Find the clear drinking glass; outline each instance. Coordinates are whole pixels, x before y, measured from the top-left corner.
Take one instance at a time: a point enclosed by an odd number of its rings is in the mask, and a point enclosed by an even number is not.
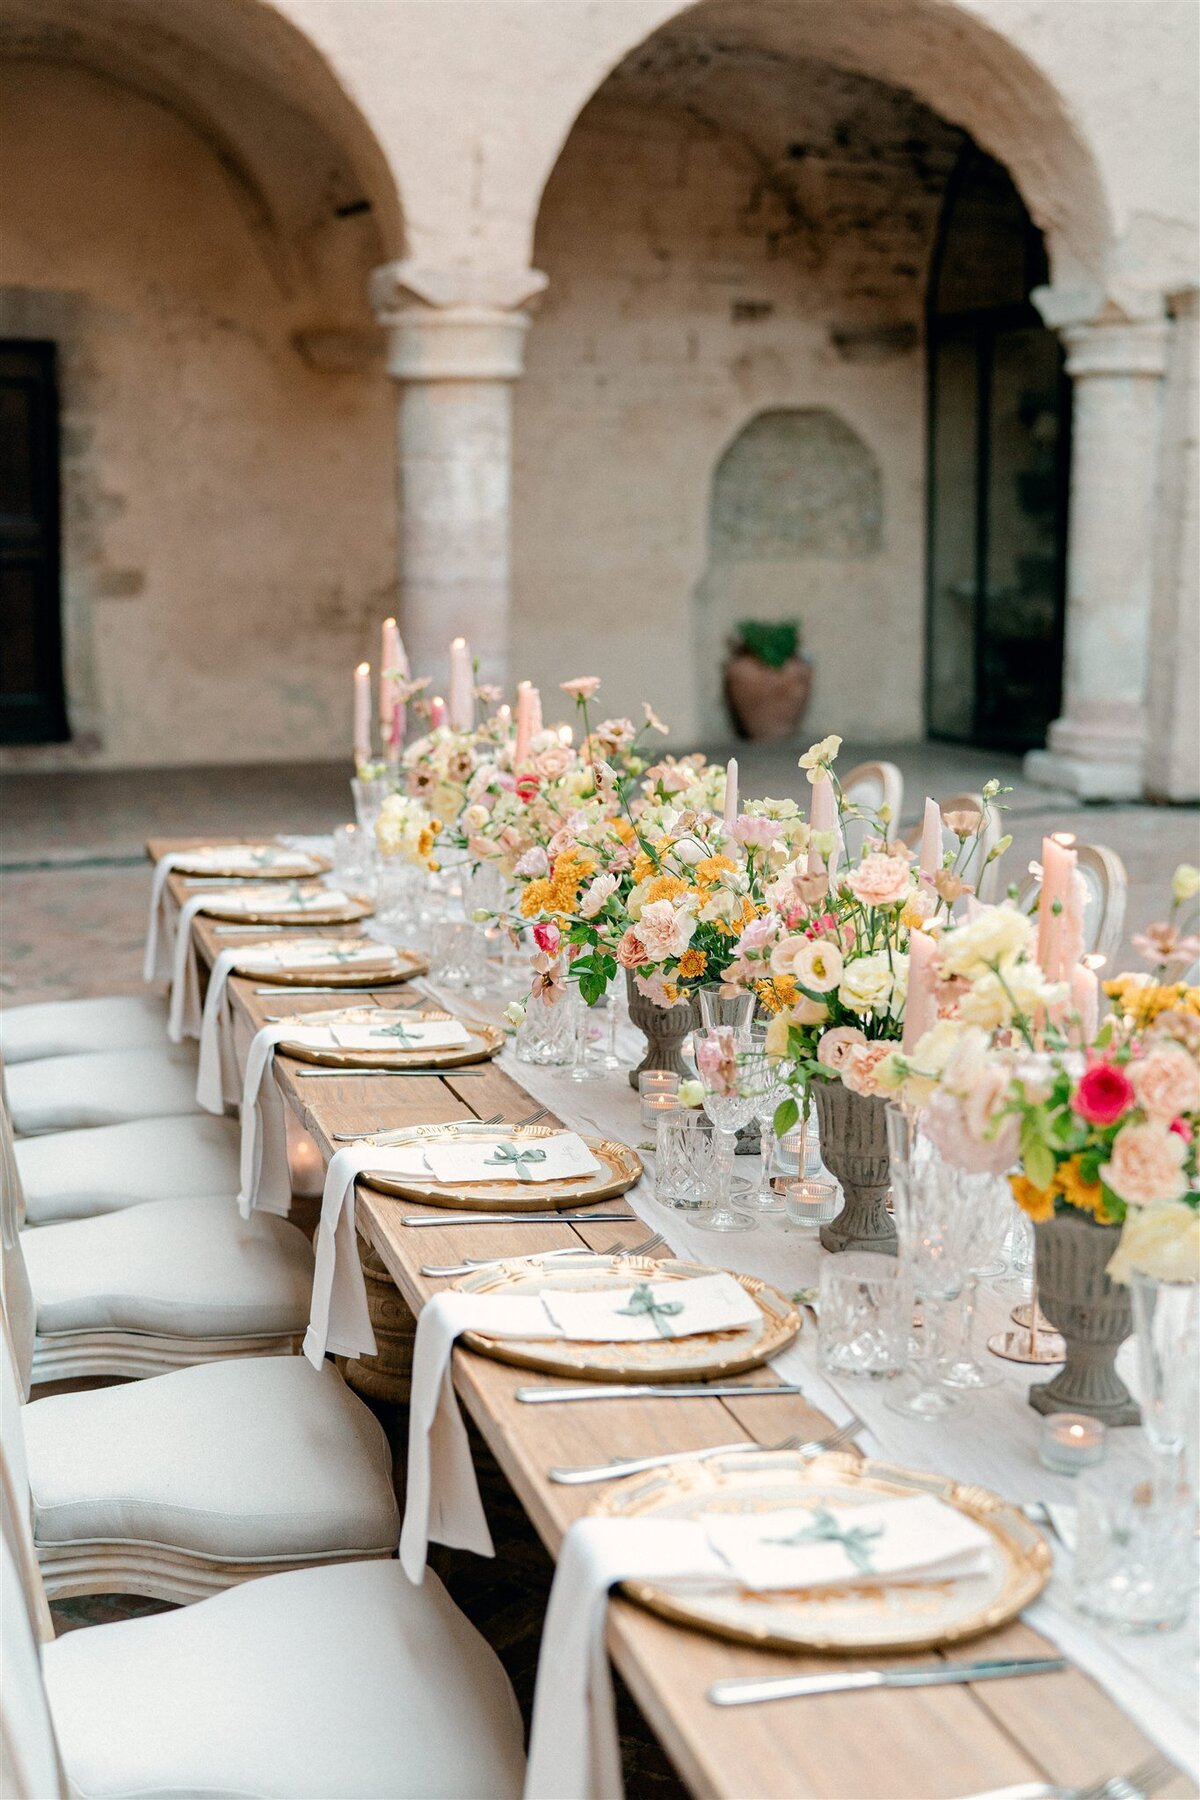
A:
[[[1175,1477],[1196,1497],[1200,1491],[1200,1293],[1200,1284],[1160,1281],[1135,1273],[1131,1286],[1138,1367],[1138,1393],[1145,1432],[1153,1451],[1174,1465]]]
[[[772,1185],[772,1165],[775,1142],[774,1115],[777,1107],[792,1092],[782,1074],[783,1066],[778,1058],[769,1057],[756,1043],[744,1059],[745,1077],[753,1099],[753,1116],[758,1123],[760,1135],[760,1176],[758,1186],[741,1204],[756,1213],[779,1214],[785,1211],[785,1201]]]
[[[404,933],[411,933],[417,923],[422,876],[420,870],[401,856],[379,858],[378,867],[375,924],[391,938]]]
[[[1079,1477],[1074,1564],[1074,1602],[1079,1611],[1113,1629],[1131,1633],[1168,1632],[1184,1623],[1193,1584],[1194,1509],[1189,1495],[1148,1460],[1135,1468],[1102,1466]]]
[[[893,1205],[901,1265],[911,1276],[914,1289],[923,1302],[922,1354],[902,1392],[887,1396],[888,1407],[908,1417],[937,1420],[961,1406],[963,1394],[941,1384],[940,1369],[946,1359],[944,1343],[947,1307],[958,1297],[969,1278],[976,1225],[963,1171],[944,1161],[920,1128],[919,1120],[897,1105],[887,1107]]]
[[[384,802],[393,786],[387,777],[378,777],[368,780],[363,780],[356,777],[351,780],[356,819],[360,830],[373,838],[375,824]]]
[[[515,1052],[518,1060],[545,1066],[569,1064],[573,1060],[575,1045],[575,1022],[568,995],[560,995],[552,1003],[539,995],[532,995],[527,1002],[525,1016],[516,1033]]]
[[[757,999],[752,993],[724,994],[718,986],[699,988],[702,1027],[706,1033],[722,1027],[732,1028],[740,1036],[748,1036]]]
[[[908,1366],[913,1307],[912,1277],[891,1259],[867,1253],[846,1253],[822,1262],[819,1284],[818,1327],[818,1357],[821,1368],[834,1376],[859,1376],[875,1380],[891,1379],[903,1373]]]
[[[431,976],[443,986],[458,990],[480,984],[485,941],[475,927],[461,920],[441,919],[432,926],[429,933]]]
[[[656,1198],[665,1205],[679,1210],[697,1212],[710,1205],[719,1176],[719,1148],[711,1122],[702,1114],[688,1108],[659,1115],[656,1125],[654,1180]]]
[[[335,828],[332,837],[332,877],[335,885],[350,893],[363,892],[367,886],[372,856],[373,841],[355,824],[346,824]]]
[[[577,1082],[585,1082],[603,1078],[606,1072],[597,1044],[593,1044],[593,1032],[598,1037],[601,1031],[598,1022],[599,1008],[588,1005],[576,987],[569,997],[575,1011],[576,1029],[574,1056],[571,1069],[571,1079]]]

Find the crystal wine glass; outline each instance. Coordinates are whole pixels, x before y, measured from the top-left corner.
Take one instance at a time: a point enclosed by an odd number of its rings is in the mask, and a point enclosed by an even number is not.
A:
[[[963,1171],[943,1160],[920,1128],[919,1120],[902,1107],[888,1105],[888,1134],[894,1211],[901,1263],[911,1274],[915,1291],[923,1301],[922,1353],[910,1380],[886,1401],[889,1409],[915,1419],[936,1420],[959,1408],[963,1396],[941,1384],[947,1307],[960,1295],[969,1278],[977,1227]]]
[[[975,1234],[969,1275],[958,1301],[959,1339],[957,1349],[941,1366],[941,1381],[952,1388],[975,1391],[995,1385],[1001,1380],[1000,1370],[991,1364],[980,1362],[975,1351],[976,1302],[979,1278],[997,1268],[997,1254],[1007,1234],[1011,1204],[1011,1193],[1006,1179],[989,1174],[963,1175],[964,1197],[974,1216]]]
[[[782,1073],[783,1066],[778,1058],[769,1056],[761,1045],[756,1041],[743,1060],[746,1082],[753,1101],[753,1116],[758,1123],[760,1135],[760,1175],[758,1187],[743,1203],[756,1213],[776,1214],[785,1212],[785,1201],[772,1185],[771,1173],[775,1141],[774,1120],[776,1109],[791,1091]]]

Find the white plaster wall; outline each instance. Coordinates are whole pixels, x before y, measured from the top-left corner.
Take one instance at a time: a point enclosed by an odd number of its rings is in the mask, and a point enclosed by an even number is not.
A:
[[[348,743],[348,674],[394,597],[394,393],[379,371],[332,375],[309,368],[291,340],[297,325],[312,326],[311,294],[284,294],[217,160],[189,127],[162,106],[83,70],[32,62],[0,64],[0,270],[0,335],[59,336],[63,383],[65,609],[71,719],[79,741],[65,754],[115,765],[262,760],[339,755]]]

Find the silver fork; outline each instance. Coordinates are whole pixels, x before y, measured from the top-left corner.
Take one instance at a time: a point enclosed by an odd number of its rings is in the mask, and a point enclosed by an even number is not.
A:
[[[1164,1756],[1156,1753],[1126,1774],[1113,1777],[1080,1790],[1073,1800],[1145,1800],[1172,1779],[1178,1771],[1173,1763]]]
[[[335,1133],[332,1138],[337,1142],[356,1142],[385,1134],[389,1137],[402,1134],[410,1128],[390,1128],[379,1126],[366,1131],[347,1133]],[[511,1122],[514,1127],[521,1127],[537,1123],[547,1114],[548,1108],[542,1107],[522,1118]],[[462,1121],[463,1124],[497,1125],[505,1122],[503,1113],[499,1112],[485,1119]]]
[[[552,1251],[532,1254],[542,1260],[559,1260],[577,1256],[598,1254],[626,1259],[646,1254],[664,1241],[662,1233],[655,1233],[632,1247],[616,1243],[603,1250],[593,1251],[587,1246],[572,1246]],[[496,1257],[485,1259],[465,1259],[460,1263],[449,1265],[423,1265],[420,1272],[427,1277],[456,1277],[482,1269],[496,1267],[513,1260],[528,1260],[527,1258]]]
[[[863,1422],[855,1417],[821,1438],[806,1440],[800,1433],[770,1444],[743,1440],[733,1443],[706,1448],[631,1458],[617,1457],[606,1464],[590,1466],[552,1467],[548,1472],[549,1479],[559,1484],[576,1485],[605,1480],[614,1480],[684,1461],[703,1460],[723,1455],[793,1451],[805,1456],[814,1456],[839,1449],[854,1440],[863,1429]]]

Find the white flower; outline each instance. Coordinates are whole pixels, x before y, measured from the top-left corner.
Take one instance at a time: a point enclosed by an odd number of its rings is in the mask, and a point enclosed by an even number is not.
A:
[[[651,962],[660,963],[673,956],[678,958],[688,946],[696,928],[696,918],[688,911],[681,908],[677,910],[670,900],[660,900],[643,907],[638,922],[638,935]]]
[[[956,1051],[963,1033],[963,1027],[955,1020],[939,1020],[919,1039],[906,1059],[909,1069],[904,1089],[918,1104],[922,1104],[934,1090]]]
[[[972,920],[944,931],[941,937],[939,962],[943,976],[961,975],[970,978],[985,975],[994,964],[1013,960],[1030,950],[1035,928],[1031,920],[1010,904],[982,908]]]
[[[1200,1211],[1182,1201],[1169,1201],[1130,1211],[1127,1215],[1118,1247],[1106,1270],[1112,1280],[1126,1282],[1135,1271],[1158,1281],[1194,1283],[1200,1280]]]
[[[798,766],[807,772],[809,782],[815,784],[819,774],[828,769],[836,757],[843,741],[842,737],[832,734],[810,747],[798,760]]]
[[[584,891],[579,904],[579,910],[582,917],[588,919],[593,917],[599,912],[618,885],[617,876],[606,872],[598,875]]]
[[[836,944],[825,938],[810,939],[802,935],[784,939],[773,949],[770,960],[772,973],[782,976],[792,976],[799,986],[814,993],[827,994],[836,989],[842,978],[844,963],[842,952]]]
[[[846,964],[838,990],[838,999],[847,1009],[861,1015],[873,1014],[882,1016],[890,1012],[896,1016],[901,1011],[907,989],[907,956],[894,952],[879,951],[852,960]]]
[[[1047,981],[1039,965],[1028,961],[1011,961],[1001,965],[999,973],[988,972],[975,979],[959,1001],[958,1012],[964,1022],[990,1031],[1010,1026],[1018,1015],[1028,1018],[1041,1008],[1050,1016],[1067,1002],[1069,992],[1065,983],[1052,984]]]
[[[1175,870],[1172,879],[1172,896],[1176,905],[1181,905],[1200,894],[1200,868],[1186,864],[1181,864]]]

